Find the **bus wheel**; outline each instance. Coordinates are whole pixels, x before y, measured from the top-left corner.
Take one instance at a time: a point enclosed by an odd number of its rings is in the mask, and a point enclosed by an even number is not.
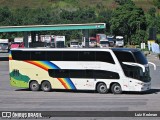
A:
[[[39,91],[40,87],[40,86],[37,81],[31,81],[30,85],[30,89],[33,91]]]
[[[122,92],[121,86],[117,83],[114,83],[111,87],[111,89],[112,93],[117,94],[121,94]]]
[[[51,89],[51,85],[50,82],[46,81],[44,81],[43,83],[42,81],[41,88],[44,92],[48,92],[51,91],[52,87]]]
[[[107,87],[105,83],[99,83],[97,86],[97,90],[100,94],[104,94],[108,92],[108,91]]]

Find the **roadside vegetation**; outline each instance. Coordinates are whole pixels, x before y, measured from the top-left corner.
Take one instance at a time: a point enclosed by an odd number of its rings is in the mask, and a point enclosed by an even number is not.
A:
[[[90,30],[90,36],[94,36],[98,33],[104,33],[108,35],[123,35],[125,38],[125,44],[138,45],[142,42],[146,42],[149,37],[149,28],[156,28],[158,36],[157,35],[157,40],[160,40],[159,36],[160,32],[160,0],[13,0],[12,2],[9,0],[0,0],[0,26],[7,26],[30,25],[37,25],[42,24],[46,25],[53,24],[67,24],[90,23],[98,23],[102,22],[106,23],[106,30]],[[65,35],[67,40],[74,39],[81,39],[82,35],[81,31],[62,31],[42,32],[39,34],[44,34]],[[22,36],[22,33],[0,33],[0,38],[7,38],[11,39],[18,36]]]

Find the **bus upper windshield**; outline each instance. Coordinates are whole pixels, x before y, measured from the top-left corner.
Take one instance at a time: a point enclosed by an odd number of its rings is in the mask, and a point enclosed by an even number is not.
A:
[[[139,51],[137,52],[133,52],[134,55],[137,62],[137,63],[144,64],[142,65],[148,64],[148,62],[143,53]]]

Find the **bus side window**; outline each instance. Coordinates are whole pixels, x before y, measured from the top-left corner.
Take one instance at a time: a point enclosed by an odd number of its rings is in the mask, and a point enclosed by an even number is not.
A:
[[[120,78],[118,73],[109,71],[97,70],[95,70],[94,73],[94,78],[101,79],[119,79]]]
[[[84,78],[85,76],[85,70],[69,70],[69,75],[70,73],[69,77],[72,78]]]
[[[30,51],[11,51],[13,61],[14,60],[31,60],[30,55]]]
[[[46,55],[46,52],[44,51],[32,51],[31,54],[31,59],[34,60],[42,60],[40,61],[45,60],[47,59],[45,59]]]
[[[113,58],[109,52],[98,51],[97,53],[96,51],[96,61],[98,61],[110,63],[115,64],[114,60],[113,59]]]
[[[94,78],[93,74],[93,70],[86,70],[85,73],[86,71],[85,77],[88,78]]]
[[[63,51],[63,61],[78,61],[78,51]]]
[[[46,60],[51,61],[62,61],[62,51],[48,51],[46,55]]]
[[[114,51],[115,54],[120,63],[125,62],[135,62],[135,60],[133,56],[130,52],[125,52],[121,51],[123,52],[119,51]]]
[[[58,78],[68,78],[69,76],[69,71],[68,70],[60,69],[56,69],[55,72],[55,77]]]
[[[95,61],[95,52],[93,51],[79,51],[79,61]]]

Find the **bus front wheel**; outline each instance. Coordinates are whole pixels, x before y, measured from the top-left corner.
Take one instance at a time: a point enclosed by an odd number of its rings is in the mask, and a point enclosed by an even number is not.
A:
[[[97,89],[98,93],[103,94],[107,93],[108,91],[107,87],[105,83],[100,83],[97,85]]]
[[[121,94],[122,92],[122,90],[120,84],[116,83],[115,83],[111,86],[111,90],[113,94]]]
[[[43,83],[42,81],[41,88],[44,92],[48,92],[51,91],[52,88],[50,82],[48,81],[44,81]]]
[[[39,91],[40,87],[40,86],[37,81],[31,81],[30,84],[30,89],[33,91]]]

